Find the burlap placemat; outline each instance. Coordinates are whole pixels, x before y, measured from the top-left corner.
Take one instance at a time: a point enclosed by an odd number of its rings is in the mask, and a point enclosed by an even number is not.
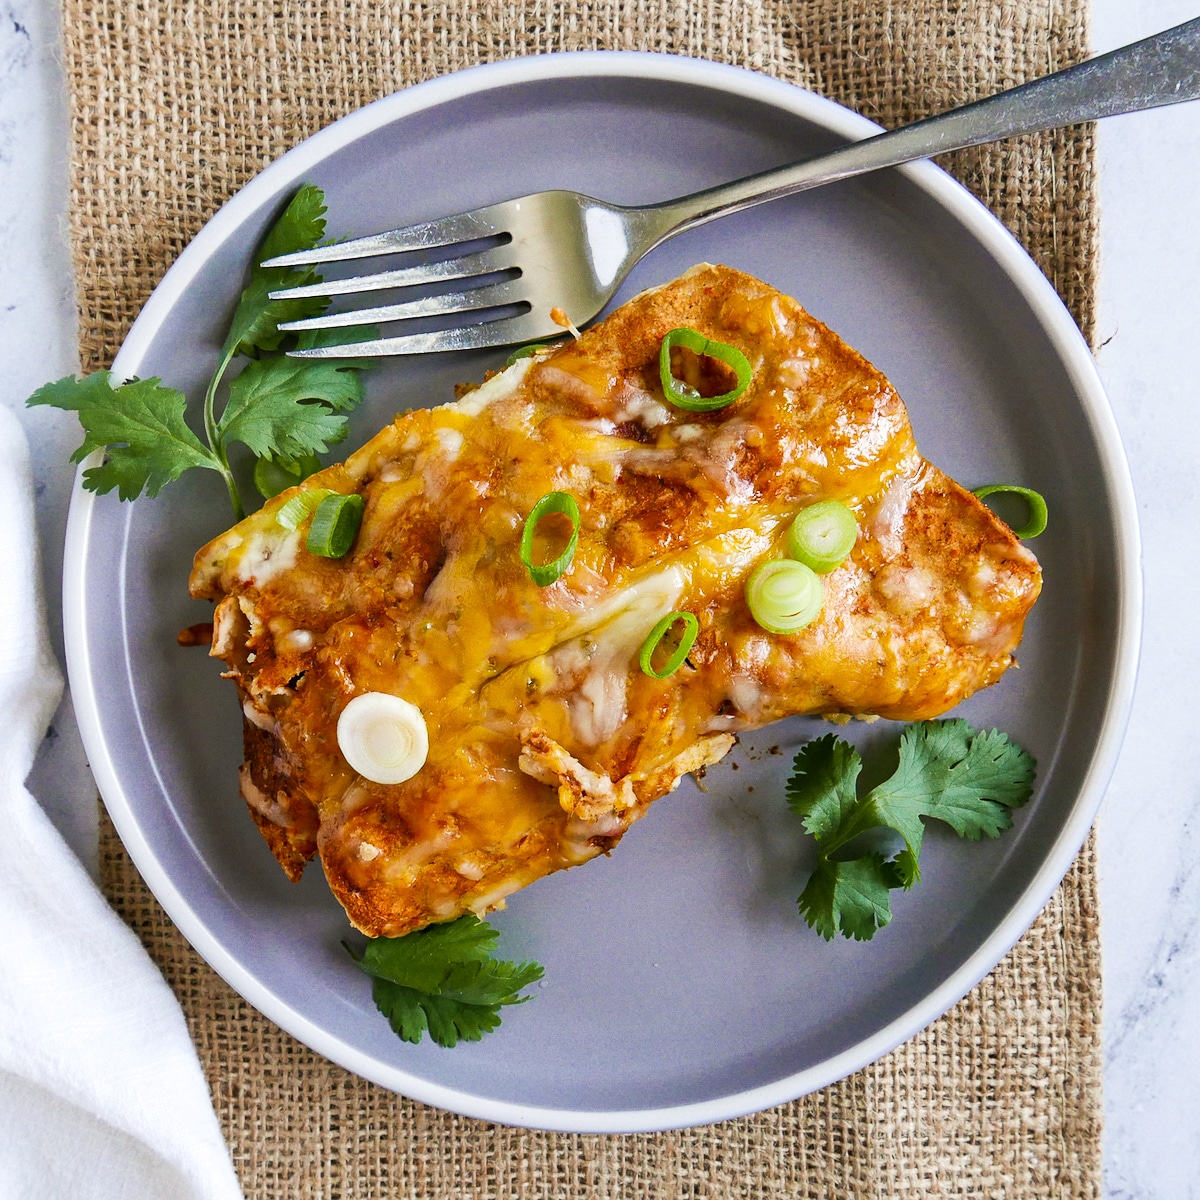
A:
[[[188,946],[152,898],[109,827],[103,847],[104,881],[110,899],[146,944],[183,1003],[246,1194],[255,1198],[631,1197],[1090,1197],[1099,1195],[1100,986],[1094,855],[1090,843],[1034,927],[993,973],[945,1017],[884,1060],[812,1097],[721,1126],[646,1136],[570,1136],[519,1131],[440,1113],[357,1079],[297,1043],[243,1003]],[[484,0],[65,0],[64,30],[73,138],[71,215],[85,368],[107,366],[146,296],[185,244],[219,205],[261,167],[325,123],[381,95],[449,70],[525,53],[592,48],[647,49],[708,57],[767,72],[817,90],[891,126],[1080,59],[1086,44],[1086,0],[540,0],[519,5]],[[1095,233],[1091,134],[1083,129],[954,155],[947,164],[1006,222],[1047,272],[1086,333],[1091,333]]]

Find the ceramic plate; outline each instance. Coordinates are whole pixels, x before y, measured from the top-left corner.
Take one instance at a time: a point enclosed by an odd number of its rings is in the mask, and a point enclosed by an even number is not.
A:
[[[452,1050],[402,1044],[373,1007],[368,983],[339,945],[350,930],[315,866],[295,888],[277,868],[237,796],[241,720],[233,690],[202,651],[178,649],[174,634],[211,613],[185,591],[193,551],[227,524],[227,501],[218,476],[194,471],[157,499],[128,505],[75,492],[69,531],[66,607],[72,688],[91,762],[116,826],[151,888],[196,948],[254,1006],[320,1053],[385,1086],[446,1109],[512,1124],[580,1131],[636,1131],[710,1122],[786,1101],[860,1068],[934,1020],[991,969],[1038,913],[1085,838],[1114,761],[1130,701],[1139,622],[1138,537],[1130,482],[1114,422],[1082,339],[1044,277],[999,224],[943,172],[926,163],[754,208],[679,237],[647,256],[620,290],[618,303],[704,259],[744,269],[793,295],[881,369],[905,398],[923,453],[967,486],[1007,479],[1039,488],[1049,500],[1051,527],[1034,545],[1045,570],[1045,592],[1029,621],[1018,670],[956,710],[977,726],[999,726],[1039,761],[1036,797],[998,841],[967,845],[939,826],[928,832],[920,887],[894,897],[895,920],[870,943],[824,942],[801,921],[794,904],[815,858],[781,796],[791,752],[828,726],[796,718],[747,738],[730,759],[656,804],[611,857],[536,883],[494,916],[506,957],[540,959],[547,972],[531,1003],[507,1011],[497,1034]],[[300,182],[313,180],[328,194],[331,235],[360,235],[544,188],[568,187],[627,204],[660,200],[813,154],[876,128],[835,104],[756,74],[670,56],[578,54],[512,61],[451,76],[391,96],[327,128],[266,170],[214,216],[155,291],[117,359],[119,375],[161,376],[199,401],[256,241]],[[478,379],[505,356],[499,351],[392,360],[374,372],[350,444],[360,444],[398,409],[447,401],[455,382]],[[884,770],[899,727],[886,722],[849,729],[873,769]]]

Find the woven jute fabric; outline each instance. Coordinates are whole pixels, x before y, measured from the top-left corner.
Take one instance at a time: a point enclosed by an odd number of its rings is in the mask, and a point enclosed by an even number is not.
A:
[[[626,1197],[649,1200],[683,1197],[1090,1197],[1099,1195],[1100,984],[1094,853],[1090,842],[1038,921],[991,975],[942,1019],[883,1060],[815,1095],[752,1117],[704,1128],[655,1135],[580,1136],[521,1131],[448,1115],[384,1091],[319,1058],[248,1007],[193,952],[153,899],[109,827],[103,845],[104,886],[114,905],[144,941],[184,1006],[243,1185],[251,1198]],[[107,366],[152,286],[213,211],[260,168],[329,121],[383,94],[451,70],[526,53],[597,48],[656,50],[710,58],[759,70],[819,91],[891,126],[1077,61],[1086,51],[1086,6],[1069,0],[550,0],[509,4],[496,0],[65,0],[64,29],[73,139],[71,216],[85,367]],[[945,164],[1006,222],[1051,278],[1086,333],[1092,332],[1094,243],[1093,140],[1085,128],[952,155]]]

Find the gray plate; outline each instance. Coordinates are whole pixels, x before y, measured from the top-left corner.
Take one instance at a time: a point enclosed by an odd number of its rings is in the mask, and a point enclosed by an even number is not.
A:
[[[1034,545],[1045,569],[1045,593],[1029,621],[1019,669],[957,710],[976,725],[1001,727],[1038,758],[1037,796],[999,841],[966,845],[939,826],[928,832],[920,887],[894,897],[895,921],[871,943],[823,942],[805,927],[794,906],[814,853],[781,799],[791,751],[828,727],[813,719],[792,719],[747,739],[729,761],[657,803],[611,858],[538,882],[494,918],[506,956],[539,958],[547,974],[532,1003],[507,1011],[499,1033],[452,1051],[400,1043],[373,1008],[368,984],[339,946],[350,930],[315,867],[293,888],[275,865],[236,795],[241,725],[232,689],[202,652],[177,649],[175,631],[210,614],[185,594],[192,551],[223,528],[228,509],[218,477],[195,471],[154,501],[124,505],[75,491],[69,533],[66,602],[71,680],[90,758],[113,817],[142,874],[193,944],[255,1006],[318,1051],[385,1086],[462,1113],[529,1126],[591,1131],[655,1129],[722,1119],[792,1098],[862,1066],[936,1018],[996,963],[1046,901],[1087,831],[1114,761],[1130,700],[1139,622],[1138,538],[1130,482],[1114,424],[1082,339],[1039,271],[986,211],[934,166],[923,164],[752,209],[679,237],[647,257],[621,290],[617,303],[706,259],[746,270],[792,294],[885,372],[905,398],[924,454],[968,486],[1005,479],[1038,487],[1050,503],[1051,527]],[[448,77],[388,98],[330,127],[264,172],[213,219],[159,286],[120,353],[118,373],[161,376],[199,400],[254,245],[288,194],[305,179],[326,189],[333,235],[358,235],[546,187],[571,187],[624,203],[662,199],[815,153],[875,127],[832,103],[753,74],[689,60],[645,55],[585,54],[514,61]],[[441,402],[504,357],[495,352],[392,360],[374,373],[350,443],[360,444],[398,408]],[[886,722],[848,731],[880,773],[899,728]]]

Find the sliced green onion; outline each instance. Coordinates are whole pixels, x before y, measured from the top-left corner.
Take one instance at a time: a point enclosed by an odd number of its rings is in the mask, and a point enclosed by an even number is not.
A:
[[[735,347],[707,338],[696,330],[686,327],[680,327],[670,330],[663,339],[660,350],[660,376],[665,398],[676,406],[691,411],[712,411],[729,405],[743,394],[751,381],[752,367],[745,355]],[[671,349],[675,347],[685,348],[699,355],[715,358],[733,369],[737,378],[737,385],[731,391],[712,397],[703,397],[698,390],[679,379],[672,372]]]
[[[340,558],[348,552],[353,543],[359,529],[365,507],[363,497],[358,493],[346,495],[335,493],[323,498],[317,507],[310,526],[306,544],[308,551],[316,555],[331,558]]]
[[[505,364],[506,368],[511,366],[516,362],[524,358],[532,356],[543,350],[550,348],[555,343],[532,343],[518,348],[511,353],[506,359]]]
[[[639,664],[644,674],[657,679],[664,679],[674,674],[683,663],[694,644],[699,630],[699,624],[695,614],[683,611],[674,611],[663,618],[653,627],[639,651]],[[678,621],[684,622],[684,628],[676,648],[659,672],[654,669],[652,661],[654,653],[669,630]]]
[[[816,503],[806,508],[797,516],[788,533],[787,554],[819,574],[829,573],[842,563],[852,550],[857,540],[858,528],[854,514],[848,507],[838,501],[830,500]]]
[[[276,522],[285,529],[294,531],[312,516],[324,498],[338,494],[329,489],[314,488],[305,490],[292,497],[279,508],[275,515]]]
[[[751,574],[746,584],[746,598],[752,616],[761,627],[772,633],[787,634],[797,632],[812,622],[820,612],[824,598],[824,588],[820,577],[809,567],[798,561],[785,558],[764,562]]]
[[[1048,511],[1046,502],[1042,495],[1034,490],[1015,485],[1001,484],[992,484],[974,490],[974,494],[981,500],[993,494],[1016,494],[1024,499],[1028,509],[1028,521],[1024,527],[1013,531],[1015,536],[1020,539],[1030,539],[1038,536],[1046,529],[1048,521]]]
[[[270,499],[291,487],[296,486],[306,478],[321,468],[320,460],[315,455],[305,455],[296,460],[265,457],[257,459],[254,470],[253,480],[256,488],[264,499]]]
[[[549,586],[562,576],[570,567],[576,547],[581,520],[579,508],[574,498],[566,492],[554,491],[542,497],[533,508],[526,520],[520,544],[519,555],[534,583],[541,587]],[[539,565],[533,563],[532,556],[534,535],[536,527],[542,518],[552,514],[562,514],[568,517],[572,524],[572,532],[565,548],[553,561]]]

